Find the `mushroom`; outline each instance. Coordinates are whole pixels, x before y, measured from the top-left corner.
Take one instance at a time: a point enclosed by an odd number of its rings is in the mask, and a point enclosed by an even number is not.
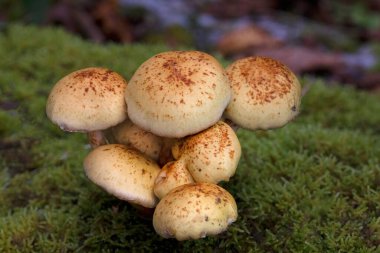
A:
[[[225,112],[224,116],[239,126],[250,130],[263,129],[268,129],[281,127],[294,118],[299,112],[301,96],[301,87],[299,82],[291,70],[281,63],[271,58],[258,56],[256,57],[249,57],[242,59],[236,61],[227,67],[226,72],[229,79],[232,91],[232,98]]]
[[[157,199],[153,192],[154,182],[160,170],[159,166],[153,161],[143,156],[140,152],[121,144],[108,144],[97,147],[88,154],[84,161],[84,169],[86,174],[89,179],[109,193],[120,199],[124,200],[136,205],[151,208],[155,207],[157,203]]]
[[[194,183],[194,180],[188,170],[187,170],[185,162],[181,160],[177,161],[173,161],[168,163],[162,168],[155,181],[154,190],[155,195],[160,199],[164,197],[168,192],[177,187],[185,184]]]
[[[51,121],[59,126],[62,130],[74,132],[88,132],[90,142],[93,147],[103,144],[107,142],[102,131],[125,120],[127,116],[127,106],[124,99],[124,94],[128,83],[117,73],[105,68],[92,67],[79,70],[67,75],[57,82],[51,91],[47,100],[46,111],[48,117]]]
[[[196,182],[204,182],[217,183],[221,181],[228,181],[230,177],[234,175],[241,155],[241,147],[237,136],[232,128],[227,124],[219,120],[219,122],[207,129],[197,134],[184,138],[184,140],[178,142],[173,146],[172,150],[174,158],[185,163],[188,170]]]
[[[229,83],[224,70],[215,58],[205,53],[197,51],[171,51],[158,54],[145,61],[137,70],[132,77],[128,85],[125,98],[128,105],[128,115],[132,122],[149,132],[159,136],[174,138],[179,138],[196,133],[205,129],[216,123],[220,118],[230,100],[231,94]]]
[[[216,235],[226,230],[228,226],[237,219],[237,206],[233,197],[225,190],[217,185],[206,183],[196,183],[192,184],[187,184],[176,188],[169,192],[165,197],[161,199],[156,208],[153,217],[153,224],[154,228],[158,234],[165,238],[169,238],[173,237],[180,241],[190,239],[196,239],[205,237],[207,235]]]
[[[163,138],[157,136],[142,129],[134,124],[128,119],[123,122],[113,127],[112,128],[112,134],[116,143],[122,144],[133,147],[149,157],[150,158],[156,161],[158,161],[161,148],[163,144]]]

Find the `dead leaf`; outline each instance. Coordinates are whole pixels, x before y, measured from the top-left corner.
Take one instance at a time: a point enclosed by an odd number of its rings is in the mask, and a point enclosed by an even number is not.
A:
[[[68,30],[75,33],[79,33],[85,37],[91,39],[92,41],[100,43],[110,39],[115,41],[128,42],[132,42],[132,34],[131,29],[128,23],[119,12],[120,8],[118,1],[114,0],[107,0],[85,3],[86,2],[77,3],[70,1],[65,1],[63,0],[53,4],[48,13],[48,23],[63,26]]]
[[[222,36],[218,43],[217,48],[223,55],[230,55],[240,53],[247,50],[259,47],[276,47],[280,45],[282,41],[280,41],[269,34],[268,32],[261,28],[254,25],[250,25],[228,32]]]
[[[258,13],[266,13],[271,11],[278,4],[276,0],[258,0],[254,1],[248,0],[239,0],[235,1],[225,0],[218,0],[216,1],[211,1],[204,6],[205,11],[211,14],[216,17],[223,18],[238,18],[249,14],[253,12]]]
[[[380,90],[380,73],[366,73],[358,80],[357,85],[358,83],[358,88],[369,90]]]
[[[301,73],[310,72],[321,70],[326,70],[332,73],[336,70],[340,68],[345,64],[341,55],[337,53],[327,53],[317,49],[313,49],[300,46],[299,47],[291,46],[284,46],[286,47],[268,48],[263,48],[257,49],[253,52],[255,56],[256,55],[267,56],[278,60],[288,66],[293,71],[297,73]]]
[[[374,90],[380,90],[380,73],[371,73],[366,71],[363,67],[357,66],[345,61],[341,54],[337,53],[325,52],[321,50],[303,47],[294,47],[286,46],[288,47],[270,48],[264,48],[256,49],[253,53],[255,55],[267,56],[278,60],[288,66],[293,71],[298,74],[309,73],[316,73],[323,72],[328,73],[329,78],[338,82],[352,85],[360,89],[376,91]],[[252,55],[252,50],[250,54]]]
[[[90,14],[79,5],[75,5],[75,4],[69,1],[62,1],[58,2],[51,7],[48,12],[48,16],[47,20],[49,24],[60,25],[69,31],[83,35],[88,38],[95,42],[101,43],[105,41],[105,37],[101,31],[96,25],[94,20]]]
[[[100,27],[103,32],[107,37],[124,43],[128,43],[132,41],[132,37],[131,28],[128,23],[118,12],[120,8],[118,1],[114,0],[104,0],[97,3],[92,12],[92,14],[95,20]]]

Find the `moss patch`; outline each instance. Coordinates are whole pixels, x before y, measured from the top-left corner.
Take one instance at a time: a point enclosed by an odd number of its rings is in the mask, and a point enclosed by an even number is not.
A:
[[[105,193],[86,179],[82,167],[82,160],[89,150],[84,134],[65,134],[47,120],[44,112],[47,95],[56,81],[70,72],[84,67],[101,66],[113,69],[128,79],[136,68],[146,59],[167,48],[151,45],[101,46],[88,43],[59,30],[12,25],[3,30],[0,39],[0,252],[118,252],[164,252],[169,249],[180,252],[376,252],[380,244],[380,105],[378,97],[345,88],[324,86],[321,82],[314,83],[309,93],[304,97],[301,114],[296,120],[281,129],[253,133],[241,130],[239,134],[244,153],[235,178],[222,185],[235,196],[239,209],[239,218],[226,232],[218,236],[194,241],[179,242],[160,238],[154,231],[151,221],[140,218],[131,206]]]

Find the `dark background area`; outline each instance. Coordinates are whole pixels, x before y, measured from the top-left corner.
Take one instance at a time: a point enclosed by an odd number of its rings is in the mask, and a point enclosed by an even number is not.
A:
[[[351,0],[320,1],[274,0],[260,0],[256,1],[242,0],[235,1],[221,0],[199,0],[195,1],[177,0],[98,0],[94,1],[84,0],[79,1],[67,0],[1,0],[0,5],[0,22],[3,29],[10,23],[18,22],[43,26],[59,26],[70,32],[97,43],[163,43],[173,49],[194,48],[215,54],[219,53],[228,59],[235,59],[250,55],[265,55],[278,59],[286,64],[298,74],[324,78],[327,82],[349,84],[358,88],[378,92],[380,85],[380,65],[378,57],[380,53],[380,0],[357,1]]]

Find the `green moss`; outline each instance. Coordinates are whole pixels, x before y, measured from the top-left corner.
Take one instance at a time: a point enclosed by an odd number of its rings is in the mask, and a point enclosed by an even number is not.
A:
[[[54,83],[66,74],[77,69],[90,66],[103,66],[115,70],[128,79],[139,64],[154,54],[167,49],[163,46],[125,45],[94,45],[57,30],[11,25],[0,35],[0,188],[0,252],[163,252],[169,249],[181,252],[377,252],[380,244],[380,135],[380,105],[378,97],[341,87],[325,87],[321,81],[313,83],[309,93],[304,97],[301,113],[297,119],[282,129],[252,132],[241,130],[239,134],[243,149],[243,155],[236,175],[227,183],[222,184],[235,196],[239,209],[239,219],[222,235],[194,241],[178,242],[172,239],[164,239],[156,235],[151,222],[140,217],[130,205],[107,194],[86,179],[82,167],[82,160],[89,150],[85,135],[64,133],[47,120],[44,109],[47,96]]]

